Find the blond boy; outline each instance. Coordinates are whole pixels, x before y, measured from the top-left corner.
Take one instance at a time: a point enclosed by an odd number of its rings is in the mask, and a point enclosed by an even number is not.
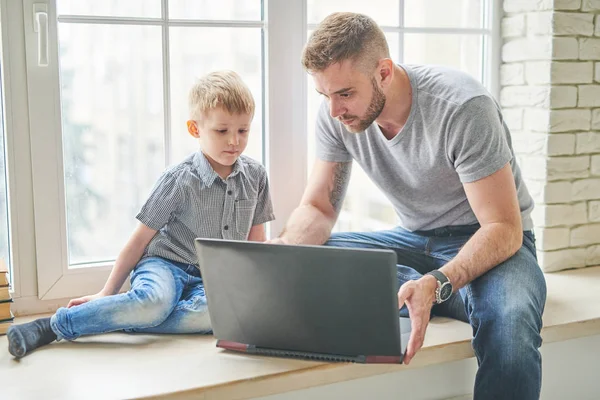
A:
[[[236,73],[229,71],[220,71],[206,75],[193,86],[189,94],[190,118],[187,122],[188,132],[199,141],[200,150],[164,172],[155,185],[148,199],[136,217],[139,224],[119,255],[104,287],[99,293],[71,300],[66,308],[61,308],[51,317],[12,327],[8,330],[9,352],[16,357],[21,357],[38,347],[60,339],[73,340],[81,336],[116,331],[155,333],[211,333],[211,328],[203,283],[193,245],[194,239],[200,237],[261,241],[266,240],[264,224],[274,219],[266,171],[261,164],[242,154],[247,144],[249,132],[255,109],[255,103],[249,90]],[[131,272],[131,291],[117,294]]]

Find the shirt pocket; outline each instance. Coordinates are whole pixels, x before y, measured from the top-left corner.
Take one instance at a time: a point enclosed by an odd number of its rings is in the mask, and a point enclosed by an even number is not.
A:
[[[245,199],[241,200],[238,200],[235,204],[236,230],[242,240],[247,240],[249,232],[251,228],[255,210],[256,209],[257,199]]]

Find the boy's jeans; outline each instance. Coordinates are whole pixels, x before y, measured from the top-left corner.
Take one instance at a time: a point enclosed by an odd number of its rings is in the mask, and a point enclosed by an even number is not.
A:
[[[70,308],[60,308],[51,319],[51,327],[59,339],[73,340],[81,336],[124,330],[130,332],[153,333],[211,333],[211,325],[208,313],[203,283],[197,267],[172,261],[157,257],[149,257],[141,260],[131,274],[131,290],[126,293],[105,297]]]
[[[539,398],[541,386],[541,356],[538,350],[542,342],[540,334],[546,291],[545,279],[537,263],[534,235],[530,232],[524,232],[523,245],[515,255],[464,287],[447,302],[433,308],[433,314],[446,316],[469,322],[474,330],[472,343],[479,366],[475,381],[474,396],[475,400],[490,399],[513,399],[526,400]],[[381,248],[395,250],[398,260],[397,273],[399,286],[408,280],[418,279],[426,272],[441,267],[455,257],[461,248],[480,226],[474,225],[441,228],[429,231],[411,232],[398,228],[387,231],[360,233],[334,233],[326,245],[341,247]],[[400,314],[407,315],[405,306]]]

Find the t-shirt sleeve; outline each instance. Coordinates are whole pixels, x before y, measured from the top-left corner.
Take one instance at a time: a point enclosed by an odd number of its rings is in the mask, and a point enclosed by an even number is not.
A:
[[[156,183],[147,200],[136,217],[142,223],[154,230],[159,230],[169,222],[174,214],[180,211],[184,201],[184,194],[175,176],[169,172],[164,172]]]
[[[336,121],[329,115],[329,107],[328,103],[325,99],[321,105],[317,114],[315,129],[316,142],[316,154],[317,158],[324,161],[337,162],[348,162],[353,160],[351,156],[342,140],[340,128],[335,125],[340,123]]]
[[[270,195],[269,184],[267,174],[265,169],[261,166],[261,175],[256,207],[253,220],[252,225],[259,225],[271,221],[275,219],[272,203]]]
[[[452,118],[449,127],[447,141],[447,155],[454,166],[462,183],[473,182],[488,176],[496,172],[508,163],[513,157],[508,141],[507,132],[499,110],[493,100],[487,96],[478,96],[466,102],[460,107]]]

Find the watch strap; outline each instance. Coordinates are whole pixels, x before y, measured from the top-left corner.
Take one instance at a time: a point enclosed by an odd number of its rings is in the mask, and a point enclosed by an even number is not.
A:
[[[449,280],[443,273],[438,270],[433,270],[427,273],[427,274],[435,277],[441,285],[449,281]]]

